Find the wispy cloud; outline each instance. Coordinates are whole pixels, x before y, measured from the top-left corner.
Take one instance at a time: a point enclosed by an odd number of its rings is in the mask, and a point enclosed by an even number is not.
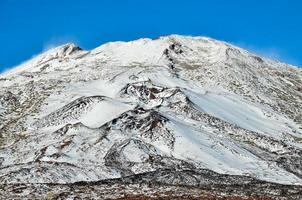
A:
[[[56,36],[54,37],[53,37],[48,40],[43,44],[40,52],[34,54],[24,61],[21,62],[11,67],[1,67],[0,65],[0,73],[4,73],[8,71],[25,63],[34,58],[40,54],[48,50],[67,43],[72,43],[79,44],[78,40],[75,37],[71,36]]]
[[[246,42],[230,42],[233,44],[240,47],[245,49],[251,52],[264,57],[274,60],[276,60],[294,65],[299,65],[299,62],[296,60],[290,57],[286,51],[285,50],[278,47],[271,47],[273,46],[267,47],[262,47],[245,43]]]
[[[45,52],[51,49],[67,43],[73,43],[78,44],[78,42],[76,38],[72,36],[55,36],[46,41],[42,46],[42,51],[36,54],[33,54],[29,60],[39,55],[40,54]]]
[[[42,52],[44,52],[52,48],[54,48],[61,45],[68,43],[73,43],[78,44],[78,40],[73,36],[55,36],[57,37],[53,37],[47,41],[43,44],[43,48]]]

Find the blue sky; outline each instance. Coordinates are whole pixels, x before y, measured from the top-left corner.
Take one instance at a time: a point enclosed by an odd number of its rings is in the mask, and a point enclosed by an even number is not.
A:
[[[297,65],[302,66],[302,0],[252,0],[248,1],[238,0],[185,0],[181,1],[175,0],[103,0],[96,1],[88,0],[0,0],[0,72],[18,64],[51,47],[72,41],[85,49],[92,49],[108,41],[125,40],[131,40],[143,37],[155,38],[162,35],[174,34],[193,35],[202,35],[226,41],[248,49],[261,55]]]

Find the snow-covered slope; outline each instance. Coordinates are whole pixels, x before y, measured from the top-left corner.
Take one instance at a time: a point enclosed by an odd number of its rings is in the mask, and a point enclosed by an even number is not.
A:
[[[164,169],[184,169],[199,170],[206,169],[221,174],[246,176],[265,181],[293,185],[302,185],[302,75],[301,69],[257,56],[235,46],[208,38],[173,35],[152,40],[148,38],[129,42],[110,42],[90,51],[85,51],[73,44],[67,44],[48,51],[0,76],[0,183],[71,183],[79,181],[95,181],[116,178]]]

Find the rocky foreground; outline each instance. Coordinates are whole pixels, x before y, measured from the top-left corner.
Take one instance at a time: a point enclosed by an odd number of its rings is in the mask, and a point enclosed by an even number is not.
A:
[[[0,193],[3,198],[26,199],[138,199],[207,199],[264,199],[302,199],[302,190],[300,186],[283,185],[266,182],[247,177],[225,175],[221,175],[207,170],[196,172],[188,170],[184,171],[160,170],[159,171],[136,175],[115,179],[106,180],[94,182],[81,182],[70,184],[3,184],[0,189]]]

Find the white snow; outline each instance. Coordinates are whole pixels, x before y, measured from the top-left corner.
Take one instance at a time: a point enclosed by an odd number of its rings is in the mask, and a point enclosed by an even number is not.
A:
[[[270,103],[277,101],[258,89],[252,90],[250,82],[253,73],[259,71],[257,79],[268,85],[278,81],[272,74],[276,74],[276,66],[281,69],[286,68],[282,64],[264,59],[266,69],[260,64],[254,64],[255,68],[234,65],[228,66],[230,61],[226,53],[229,44],[202,37],[185,37],[174,35],[153,40],[144,39],[128,42],[114,42],[105,44],[91,51],[80,51],[70,55],[70,50],[75,47],[72,43],[48,51],[0,76],[0,94],[7,90],[21,95],[21,103],[30,100],[33,91],[39,94],[32,98],[42,95],[40,108],[30,103],[24,112],[25,139],[12,144],[0,150],[0,157],[4,158],[2,165],[7,168],[0,169],[0,173],[4,176],[12,171],[22,168],[21,164],[36,169],[31,163],[41,155],[41,161],[66,163],[76,166],[57,168],[50,165],[47,174],[30,177],[33,173],[19,179],[40,182],[52,179],[48,176],[61,177],[72,174],[72,178],[63,179],[68,182],[120,177],[121,173],[104,165],[104,158],[110,149],[126,140],[135,138],[151,145],[159,151],[154,153],[177,158],[217,172],[227,174],[248,175],[263,180],[288,184],[302,184],[302,180],[293,174],[277,166],[275,162],[264,159],[254,154],[227,135],[218,133],[212,125],[199,122],[182,113],[176,114],[164,104],[162,109],[157,108],[169,94],[163,93],[147,103],[141,102],[134,96],[121,95],[121,90],[129,84],[146,81],[156,86],[173,89],[179,88],[198,110],[241,128],[242,132],[246,130],[252,131],[266,138],[270,137],[301,150],[301,144],[288,138],[293,135],[302,138],[302,133],[298,124],[292,119],[264,104],[254,101],[257,97]],[[99,127],[137,106],[158,111],[170,120],[164,126],[171,131],[175,139],[174,148],[167,146],[167,139],[153,140],[144,138],[139,131],[111,130],[106,133]],[[80,97],[104,96],[103,101],[95,101],[84,108],[75,109],[72,116],[59,115],[65,119],[57,123],[57,119],[53,119],[53,126],[30,129],[31,125]],[[150,157],[150,152],[131,142],[122,151],[124,158],[136,164],[133,168],[136,172],[141,172],[154,170],[151,165],[143,164]],[[175,60],[176,72],[169,68],[170,61],[162,54],[173,43],[180,43],[183,54],[178,54],[170,50],[170,56]],[[273,152],[286,153],[291,151],[280,145],[275,145],[265,141],[254,141],[258,148],[268,149]],[[228,87],[229,80],[225,79],[225,73],[235,83],[251,90],[250,94],[254,99],[241,95],[241,90]],[[249,53],[234,47],[239,52],[236,56],[242,63],[250,64],[255,62]],[[17,119],[17,112],[0,119]],[[282,78],[282,84],[293,85],[288,79]],[[0,115],[6,109],[0,103]],[[58,132],[62,127],[67,130]],[[296,112],[302,109],[296,107]],[[18,130],[13,133],[19,134]],[[50,65],[44,69],[46,64]]]
[[[85,125],[91,128],[97,128],[106,123],[117,117],[121,114],[133,108],[133,106],[132,106],[118,102],[109,99],[105,99],[107,100],[102,101],[94,106],[90,111],[80,118],[82,119],[78,120],[83,123]]]
[[[246,102],[235,96],[231,94],[218,94],[211,91],[204,94],[197,94],[193,92],[188,90],[184,90],[185,93],[193,103],[195,103],[201,110],[206,112],[214,116],[236,125],[245,129],[269,135],[275,137],[280,137],[281,132],[279,131],[283,129],[283,124],[279,121],[274,119],[270,119],[266,117],[263,113],[263,109],[260,108],[261,105],[256,106],[251,103]]]

